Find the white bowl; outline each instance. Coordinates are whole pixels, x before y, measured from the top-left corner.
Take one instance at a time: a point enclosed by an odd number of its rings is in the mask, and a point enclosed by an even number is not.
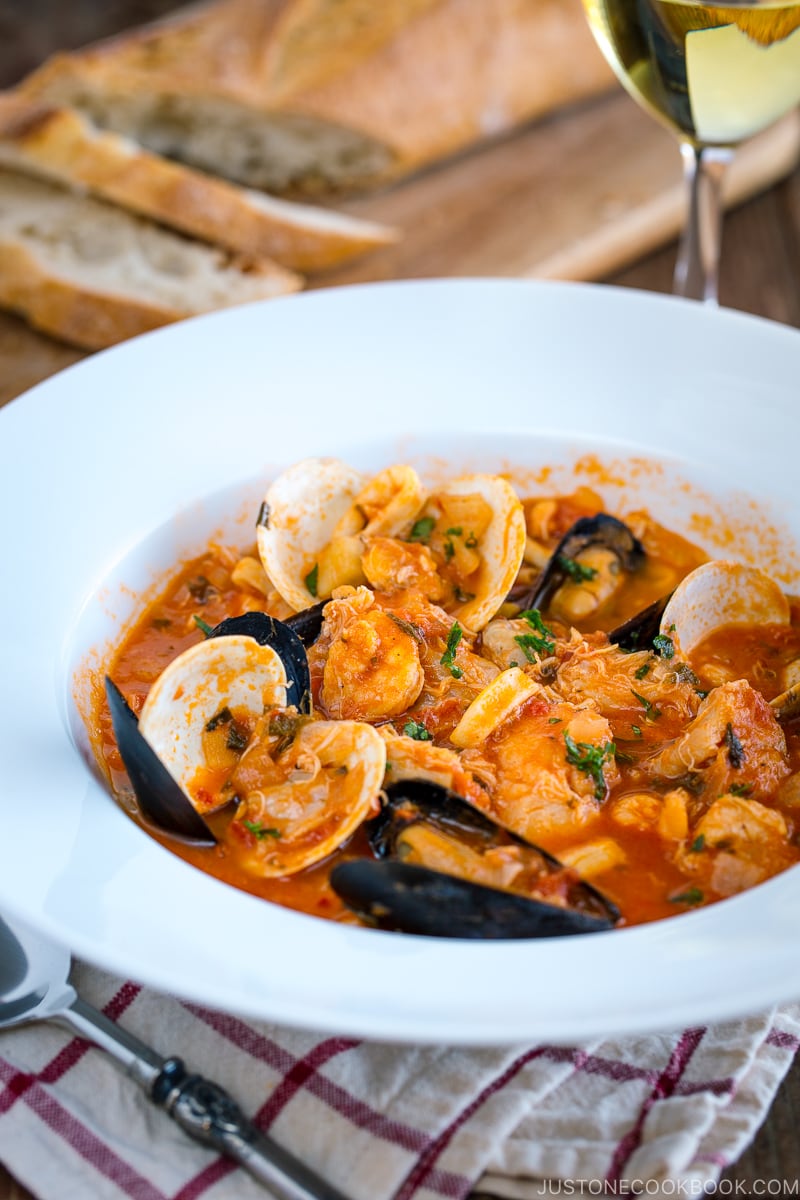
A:
[[[800,334],[765,322],[670,299],[586,286],[483,280],[382,285],[309,294],[191,320],[93,357],[41,385],[0,412],[0,483],[4,523],[0,629],[2,661],[0,907],[67,943],[77,955],[136,980],[216,1007],[301,1026],[391,1040],[486,1044],[541,1039],[568,1042],[601,1034],[647,1031],[737,1015],[800,995],[796,918],[800,905],[800,870],[795,868],[736,898],[656,924],[583,938],[478,944],[393,935],[327,923],[262,902],[201,874],[151,840],[117,808],[89,764],[73,693],[90,666],[101,666],[142,591],[217,530],[250,544],[258,501],[271,474],[302,456],[331,453],[363,466],[410,459],[423,466],[520,467],[525,487],[545,463],[555,467],[547,488],[597,480],[592,453],[617,475],[599,487],[612,509],[645,503],[657,518],[719,553],[729,526],[737,531],[733,551],[796,587],[800,517],[795,510]]]

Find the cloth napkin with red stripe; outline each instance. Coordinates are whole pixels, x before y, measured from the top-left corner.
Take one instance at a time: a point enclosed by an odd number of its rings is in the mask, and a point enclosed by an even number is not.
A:
[[[72,978],[84,997],[164,1054],[179,1054],[191,1068],[223,1085],[264,1130],[354,1200],[461,1200],[475,1191],[519,1200],[551,1194],[556,1181],[567,1181],[589,1194],[633,1192],[699,1195],[746,1146],[761,1123],[800,1043],[800,1006],[786,1007],[745,1020],[672,1033],[566,1047],[547,1044],[507,1048],[395,1047],[250,1022],[155,993],[77,963]],[[188,1140],[100,1051],[52,1026],[37,1025],[0,1034],[0,1162],[41,1200],[256,1200],[269,1194],[234,1165]]]

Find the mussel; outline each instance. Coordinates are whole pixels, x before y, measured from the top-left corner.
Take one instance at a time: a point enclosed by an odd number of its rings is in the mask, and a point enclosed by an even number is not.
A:
[[[118,748],[140,807],[147,819],[164,832],[198,844],[214,844],[217,839],[184,789],[200,758],[197,744],[203,724],[226,704],[243,704],[259,716],[267,702],[283,706],[293,702],[301,712],[310,712],[310,683],[305,651],[296,633],[284,623],[259,612],[224,620],[212,630],[205,642],[197,644],[171,663],[154,684],[139,720],[111,679],[106,677],[106,693]],[[236,661],[227,663],[224,671],[208,670],[215,655],[214,640],[223,639],[236,648]],[[177,707],[173,696],[178,688],[184,693]],[[196,719],[189,723],[186,714],[191,710]]]
[[[608,552],[612,565],[615,561],[624,571],[633,571],[645,560],[644,546],[623,521],[606,513],[600,513],[592,517],[580,517],[561,539],[533,587],[514,601],[524,610],[545,609],[563,586],[570,583],[590,583],[598,573],[598,566],[580,560],[587,557],[586,552],[599,549]]]
[[[621,916],[613,904],[547,852],[502,828],[469,802],[440,785],[419,779],[392,784],[386,791],[382,811],[367,826],[370,843],[380,862],[349,862],[336,867],[331,874],[331,887],[364,920],[381,928],[437,936],[476,938],[533,938],[610,930]]]

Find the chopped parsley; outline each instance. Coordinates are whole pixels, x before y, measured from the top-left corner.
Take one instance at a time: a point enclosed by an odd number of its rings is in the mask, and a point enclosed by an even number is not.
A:
[[[672,894],[668,898],[669,902],[685,904],[691,906],[695,906],[702,903],[704,898],[703,892],[698,887],[691,887],[684,892]]]
[[[747,798],[753,791],[752,785],[739,783],[733,783],[728,790],[729,794],[735,797]]]
[[[418,519],[414,524],[410,532],[408,540],[412,541],[427,542],[431,535],[436,523],[436,519],[431,516],[426,516]]]
[[[201,604],[206,604],[210,597],[216,594],[217,590],[204,575],[198,575],[197,577],[187,582],[187,589],[194,600]]]
[[[569,576],[573,582],[579,583],[591,580],[598,574],[597,569],[589,566],[585,566],[576,560],[568,557],[560,553],[556,560]]]
[[[547,657],[553,654],[555,650],[554,634],[552,630],[546,626],[538,609],[524,610],[519,615],[520,619],[524,619],[534,632],[517,635],[514,639],[523,651],[528,662],[535,662],[539,658]]]
[[[420,627],[415,624],[400,617],[396,614],[390,611],[386,613],[392,621],[404,632],[415,640],[420,643],[424,643],[424,634]]]
[[[447,669],[454,678],[458,679],[462,677],[463,671],[455,664],[455,656],[457,648],[462,637],[463,632],[458,622],[454,622],[449,632],[445,651],[440,660],[441,664]]]
[[[635,724],[631,724],[631,729],[633,733],[636,738],[640,738],[643,736],[641,727]]]
[[[604,763],[615,756],[616,748],[613,742],[609,742],[602,746],[585,743],[576,743],[569,733],[565,730],[564,737],[567,751],[566,756],[566,761],[591,777],[595,784],[594,795],[597,800],[603,800],[606,795],[607,787],[603,771]]]
[[[226,748],[236,752],[241,752],[246,748],[249,740],[249,736],[247,730],[232,720],[228,733],[226,741]]]
[[[660,710],[643,696],[631,689],[632,693],[644,708],[645,712],[645,716],[648,721],[654,721],[662,715]]]
[[[233,719],[231,712],[227,705],[222,708],[212,717],[206,722],[205,729],[208,732],[212,732],[221,725],[229,724]]]
[[[643,679],[650,671],[650,662],[646,662],[636,670],[635,674],[635,678],[639,680]]]
[[[446,530],[446,534],[449,536],[454,536],[461,537],[463,533],[463,529],[460,525],[459,527],[452,527]]]
[[[657,653],[664,659],[668,660],[673,658],[675,651],[673,639],[665,635],[659,634],[653,638],[653,646]]]
[[[455,585],[455,598],[460,603],[466,603],[474,599],[475,599],[475,593],[471,593],[463,590],[457,585]]]
[[[432,740],[432,736],[423,723],[410,719],[403,727],[402,733],[407,736],[419,741],[428,741]]]
[[[318,594],[318,586],[319,564],[316,562],[312,568],[306,576],[304,581],[307,588],[311,595],[316,598]]]
[[[207,639],[213,632],[213,628],[197,614],[193,614],[193,619],[198,628],[202,631]]]
[[[705,835],[699,834],[690,846],[690,852],[694,853],[701,852],[705,846]]]
[[[745,758],[744,748],[740,740],[733,729],[732,724],[728,723],[726,727],[725,739],[728,749],[728,760],[732,768],[737,769],[741,767]]]
[[[260,822],[252,822],[244,819],[243,826],[259,840],[266,838],[264,837],[281,838],[280,830],[270,827],[266,827]]]
[[[548,723],[550,724],[554,724],[561,723],[562,719],[563,718],[554,717],[552,717],[548,719]]]

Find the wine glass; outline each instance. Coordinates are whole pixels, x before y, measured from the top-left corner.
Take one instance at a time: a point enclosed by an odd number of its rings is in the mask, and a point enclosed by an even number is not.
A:
[[[800,0],[727,0],[727,4],[692,0],[582,0],[595,38],[622,83],[638,103],[671,129],[679,137],[689,195],[688,217],[681,239],[673,289],[679,295],[716,303],[722,220],[721,186],[725,170],[739,143],[773,123],[800,101]]]

